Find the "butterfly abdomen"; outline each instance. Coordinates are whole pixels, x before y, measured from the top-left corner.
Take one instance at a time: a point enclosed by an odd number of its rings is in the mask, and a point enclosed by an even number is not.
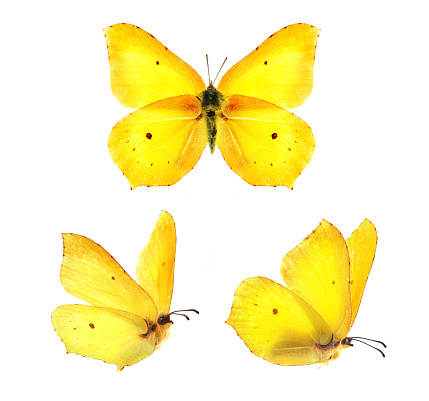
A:
[[[213,154],[215,149],[217,128],[217,115],[221,109],[221,104],[223,100],[223,95],[215,89],[211,82],[207,89],[201,93],[201,103],[203,111],[203,114],[206,120],[207,127],[208,133],[208,141],[211,153]]]

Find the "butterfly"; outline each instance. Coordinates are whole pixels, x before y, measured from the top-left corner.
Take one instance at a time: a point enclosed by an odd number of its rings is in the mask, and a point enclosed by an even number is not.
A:
[[[170,316],[184,311],[169,312],[173,289],[176,240],[175,224],[171,215],[166,212],[162,212],[149,241],[140,255],[137,266],[137,284],[105,249],[90,239],[76,234],[63,234],[64,252],[60,275],[61,282],[67,292],[74,296],[91,304],[92,306],[79,304],[59,306],[52,314],[52,323],[55,330],[65,345],[68,353],[74,353],[93,358],[117,365],[118,371],[151,355],[168,337],[172,322]],[[186,311],[198,312],[194,308]]]
[[[315,53],[317,41],[320,30],[307,24],[294,24],[279,30],[233,67],[224,75],[216,89],[211,81],[207,88],[198,73],[150,34],[133,25],[122,23],[104,29],[109,54],[111,90],[120,104],[136,110],[115,124],[110,135],[108,144],[111,157],[128,180],[132,189],[138,186],[162,186],[175,184],[195,166],[208,142],[212,154],[217,144],[223,157],[232,170],[251,185],[266,186],[286,186],[292,189],[294,182],[311,159],[314,151],[315,141],[311,129],[307,123],[287,110],[302,105],[312,91]]]
[[[366,282],[375,255],[377,235],[374,225],[366,218],[346,241],[336,227],[323,219],[319,226],[296,247],[286,254],[282,262],[280,272],[286,287],[264,277],[255,277],[244,280],[236,290],[230,315],[226,322],[233,327],[252,353],[270,362],[281,365],[305,365],[317,363],[329,363],[340,356],[341,349],[352,346],[351,340],[362,341],[364,337],[347,337],[357,315]],[[375,340],[365,339],[380,343],[385,347],[384,343]]]

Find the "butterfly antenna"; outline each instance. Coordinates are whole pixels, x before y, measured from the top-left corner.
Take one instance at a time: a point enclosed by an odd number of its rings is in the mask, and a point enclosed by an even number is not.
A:
[[[221,66],[216,76],[214,82],[213,80],[213,85],[216,80],[219,74],[227,59],[227,57],[225,57],[224,61]]]
[[[351,342],[352,341],[357,341],[362,343],[380,352],[383,357],[385,357],[385,355],[383,351],[376,347],[364,341],[363,340],[375,342],[380,344],[387,348],[387,346],[381,341],[371,339],[362,337],[347,337],[343,340],[343,344],[348,345],[352,345]]]
[[[382,345],[383,345],[384,348],[388,348],[387,347],[382,341],[376,340],[371,339],[362,337],[350,337],[353,339],[358,339],[370,341],[378,343]]]
[[[198,314],[200,312],[195,309],[187,309],[185,310],[179,310],[171,312],[168,314],[170,315],[174,314],[183,316],[188,320],[190,320],[188,316],[187,315],[182,313],[177,313],[180,312],[194,312]]]
[[[197,310],[193,309],[187,309],[185,310],[179,310],[171,312],[168,314],[159,316],[158,320],[158,324],[163,325],[167,324],[168,323],[173,323],[170,318],[172,314],[180,315],[185,317],[188,320],[190,320],[188,316],[184,314],[177,312],[191,312],[191,311],[196,313],[199,314],[199,313]]]
[[[206,53],[206,59],[208,72],[209,84],[212,84],[210,76],[209,67],[208,56]]]

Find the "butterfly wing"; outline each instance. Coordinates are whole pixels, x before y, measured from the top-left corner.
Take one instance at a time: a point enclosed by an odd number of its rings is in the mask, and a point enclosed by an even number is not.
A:
[[[304,121],[288,111],[280,107],[262,100],[245,96],[232,95],[228,97],[222,105],[223,118],[219,119],[219,126],[217,144],[225,160],[232,170],[250,184],[255,185],[275,186],[282,185],[292,188],[296,179],[311,159],[314,151],[315,141],[311,129]]]
[[[75,353],[87,357],[98,359],[108,363],[115,364],[121,367],[131,365],[145,358],[153,353],[156,348],[151,341],[147,341],[148,327],[145,319],[132,313],[114,309],[81,305],[64,305],[57,308],[52,315],[52,324],[65,345],[68,353]]]
[[[134,363],[151,355],[168,335],[168,328],[160,328],[156,324],[158,317],[158,309],[150,297],[100,245],[85,237],[74,234],[63,234],[64,252],[60,275],[60,279],[67,292],[93,305],[62,305],[52,313],[52,324],[65,345],[68,351],[118,365],[118,369]]]
[[[151,235],[150,239],[141,253],[137,265],[137,280],[154,301],[161,313],[165,314],[169,314],[171,300],[173,291],[175,254],[176,250],[176,233],[174,220],[168,212],[163,211]]]
[[[359,308],[366,282],[374,260],[377,241],[377,235],[375,227],[368,219],[364,219],[360,226],[351,235],[347,240],[347,245],[350,257],[351,284],[352,316],[352,320],[351,324],[353,324]]]
[[[207,143],[207,135],[205,126],[199,117],[201,113],[201,102],[194,96],[188,95],[169,98],[153,103],[134,112],[119,121],[114,127],[109,138],[109,149],[112,158],[128,180],[132,188],[142,185],[150,186],[171,185],[178,181],[193,168],[199,159]]]
[[[313,72],[316,46],[320,29],[306,24],[293,24],[282,29],[271,36],[247,56],[235,65],[224,75],[219,84],[218,89],[223,95],[229,95],[236,94],[259,98],[285,108],[293,108],[302,105],[310,94],[313,86]]]
[[[281,275],[287,287],[314,308],[328,324],[334,334],[334,340],[339,341],[346,337],[351,327],[350,270],[349,256],[345,240],[339,231],[331,224],[323,219],[318,227],[296,247],[286,254],[281,265]]]
[[[314,344],[329,344],[332,338],[332,332],[329,326],[319,314],[307,303],[285,287],[267,278],[261,277],[254,277],[245,280],[240,284],[235,293],[230,315],[226,323],[232,326],[240,337],[254,354],[273,363],[284,365],[304,365],[319,362],[321,356]]]
[[[104,29],[108,50],[110,66],[111,88],[114,95],[121,104],[126,107],[137,109],[156,101],[166,98],[189,94],[197,95],[205,89],[205,85],[202,79],[195,70],[170,51],[154,37],[136,26],[128,24],[116,24]]]
[[[134,281],[106,250],[88,238],[74,234],[63,234],[64,253],[60,276],[61,282],[67,292],[76,297],[89,303],[94,306],[117,309],[144,317],[150,321],[156,321],[158,317],[158,311],[153,301],[145,291]]]

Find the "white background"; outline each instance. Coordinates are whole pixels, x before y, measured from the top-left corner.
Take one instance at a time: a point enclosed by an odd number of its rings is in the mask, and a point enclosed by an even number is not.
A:
[[[3,369],[1,392],[14,399],[108,400],[113,399],[261,400],[280,399],[355,400],[397,397],[423,398],[427,391],[427,324],[428,260],[427,255],[428,111],[428,18],[422,1],[257,1],[123,1],[9,2],[1,10],[1,223],[1,357]],[[312,127],[316,140],[315,155],[292,189],[251,187],[232,172],[217,150],[212,158],[207,148],[195,168],[173,187],[129,189],[129,184],[110,157],[106,141],[114,124],[130,112],[118,104],[110,90],[108,57],[102,29],[117,22],[128,22],[144,28],[197,70],[207,83],[205,53],[209,54],[212,72],[229,56],[223,73],[277,30],[294,22],[306,22],[322,29],[316,53],[314,89],[306,104],[293,111]],[[356,322],[350,334],[383,340],[387,344],[386,357],[361,344],[346,350],[330,366],[280,367],[253,356],[226,321],[236,287],[244,279],[258,274],[281,282],[279,268],[283,256],[315,228],[322,218],[329,220],[347,237],[367,216],[376,226],[379,238],[376,256]],[[58,305],[81,302],[65,292],[59,280],[62,251],[61,232],[82,233],[105,247],[134,278],[136,262],[162,210],[170,211],[176,223],[178,237],[175,282],[172,309],[197,308],[201,313],[189,321],[177,316],[168,341],[147,359],[117,374],[115,366],[67,353],[51,325],[50,314]]]

